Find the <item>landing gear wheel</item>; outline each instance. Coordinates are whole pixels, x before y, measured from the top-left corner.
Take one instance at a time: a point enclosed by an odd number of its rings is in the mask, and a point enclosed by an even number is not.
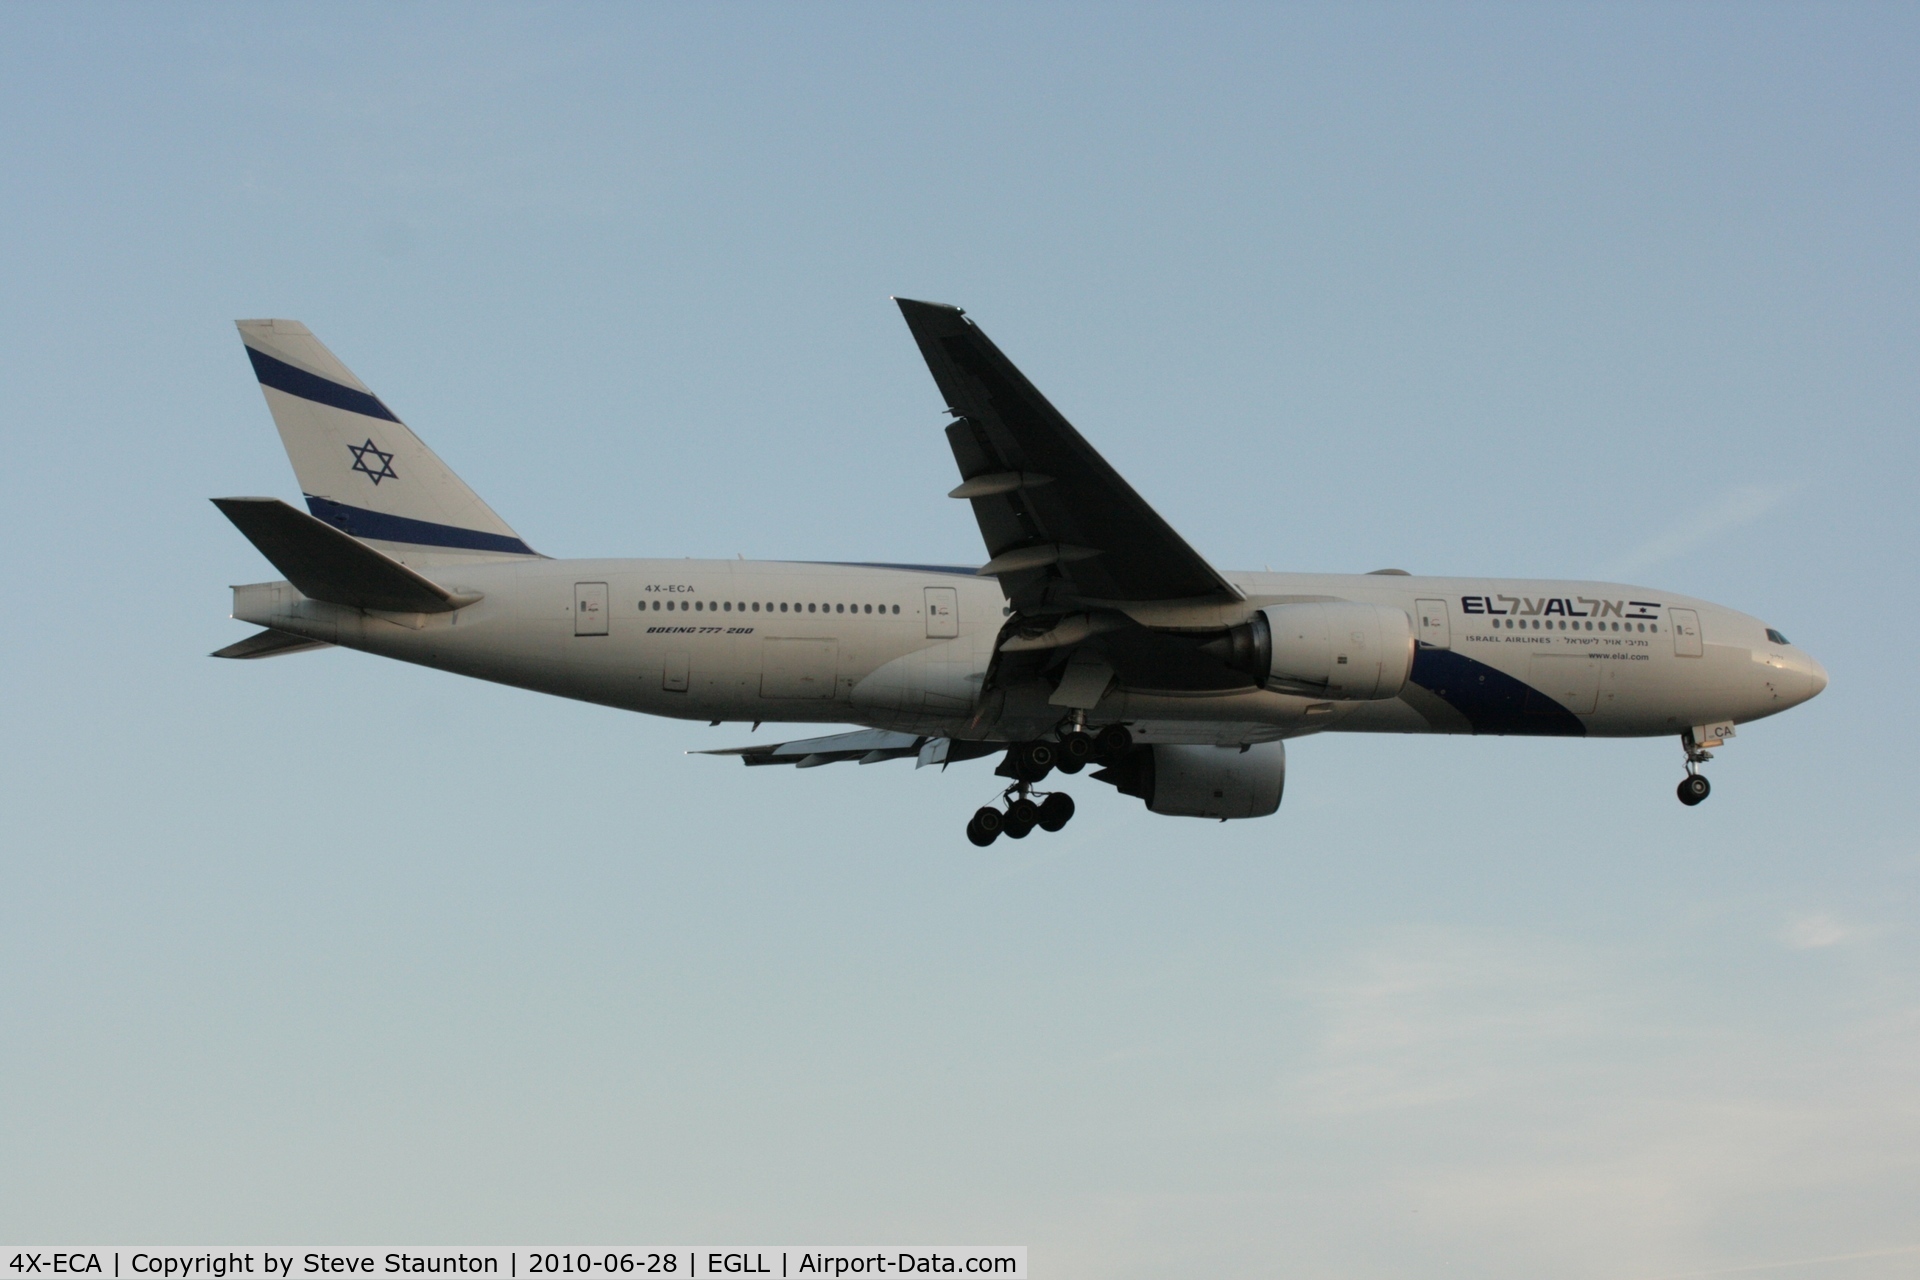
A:
[[[1059,831],[1071,820],[1075,811],[1075,805],[1071,797],[1064,793],[1057,792],[1048,796],[1038,807],[1037,823],[1042,829],[1050,833]]]
[[[966,829],[967,838],[975,845],[983,848],[992,844],[1004,828],[1004,817],[1000,810],[989,807],[981,807],[968,823]]]
[[[1130,731],[1123,725],[1115,724],[1104,727],[1095,739],[1096,758],[1104,762],[1111,762],[1125,755],[1134,743]]]
[[[1097,748],[1093,737],[1083,732],[1074,731],[1062,735],[1058,748],[1059,758],[1057,766],[1061,772],[1069,774],[1077,773],[1083,766],[1096,758]]]
[[[1022,744],[1018,747],[1016,758],[1018,771],[1022,780],[1028,782],[1039,782],[1054,768],[1059,758],[1057,749],[1054,743],[1041,740]]]
[[[1009,805],[1003,824],[1004,833],[1011,839],[1023,839],[1030,834],[1040,817],[1040,806],[1028,799],[1020,798]]]
[[[1677,794],[1681,803],[1690,807],[1698,804],[1710,795],[1710,784],[1707,778],[1698,774],[1690,774],[1681,780],[1677,789]]]

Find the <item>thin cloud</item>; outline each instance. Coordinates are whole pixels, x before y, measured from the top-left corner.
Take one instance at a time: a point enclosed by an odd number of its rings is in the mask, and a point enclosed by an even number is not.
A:
[[[1858,927],[1847,923],[1828,913],[1815,913],[1791,920],[1782,934],[1782,941],[1790,948],[1796,950],[1821,949],[1859,940],[1865,936],[1865,932]]]
[[[1792,489],[1750,485],[1734,488],[1715,503],[1686,520],[1646,541],[1602,572],[1609,578],[1627,578],[1674,558],[1760,519],[1791,495]]]
[[[1837,1254],[1791,1260],[1726,1267],[1705,1270],[1671,1273],[1654,1280],[1699,1280],[1703,1278],[1759,1274],[1764,1272],[1797,1269],[1824,1265],[1839,1262],[1896,1257],[1920,1254],[1920,1244],[1901,1247]]]

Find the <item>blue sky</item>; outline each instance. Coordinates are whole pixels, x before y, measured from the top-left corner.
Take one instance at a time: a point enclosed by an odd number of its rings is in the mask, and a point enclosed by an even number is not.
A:
[[[1920,1256],[1920,854],[1906,725],[1915,715],[1918,22],[1910,7],[412,6],[13,7],[0,14],[0,374],[4,374],[0,792],[8,921],[0,945],[0,1237],[166,1241],[1018,1242],[1045,1276],[1594,1276],[1907,1274]],[[1091,785],[1066,833],[974,851],[957,829],[994,790],[986,766],[752,772],[684,751],[754,740],[743,728],[650,721],[338,652],[228,665],[227,585],[269,573],[205,498],[297,490],[229,322],[245,315],[302,318],[535,546],[550,554],[978,561],[931,386],[888,295],[960,303],[1202,553],[1224,567],[1621,577],[1754,612],[1815,653],[1833,676],[1824,696],[1729,743],[1699,810],[1675,803],[1676,743],[1330,738],[1296,744],[1282,812],[1258,823],[1182,823]]]

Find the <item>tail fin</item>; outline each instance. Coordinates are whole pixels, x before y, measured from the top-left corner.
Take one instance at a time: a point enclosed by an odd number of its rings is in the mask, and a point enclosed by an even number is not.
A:
[[[393,554],[532,555],[536,554],[300,322],[281,319],[236,321],[262,390],[311,512],[319,519],[363,541],[389,545]]]

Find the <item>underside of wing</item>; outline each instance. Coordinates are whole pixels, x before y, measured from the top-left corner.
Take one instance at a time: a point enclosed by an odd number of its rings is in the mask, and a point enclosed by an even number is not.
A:
[[[945,764],[973,758],[1005,749],[1002,745],[955,741],[884,730],[869,729],[808,739],[688,753],[739,756],[747,766],[788,765],[803,768],[848,761],[869,764],[895,759],[915,758],[922,764]]]
[[[963,480],[952,496],[970,501],[991,558],[981,572],[997,576],[1016,611],[1032,616],[1084,605],[1186,601],[1228,603],[1241,595],[1159,516],[957,307],[896,299],[954,420],[946,429]]]

